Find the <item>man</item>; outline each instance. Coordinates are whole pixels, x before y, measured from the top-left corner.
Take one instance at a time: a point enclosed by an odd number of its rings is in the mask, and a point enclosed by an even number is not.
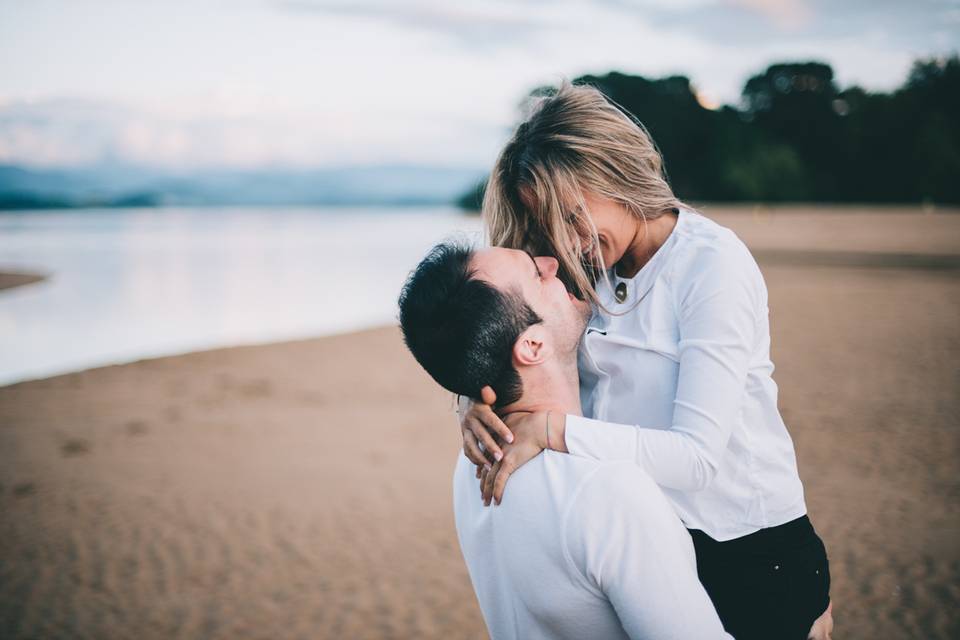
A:
[[[633,462],[603,462],[547,451],[514,473],[509,499],[493,509],[484,507],[471,463],[461,453],[454,475],[454,509],[459,540],[486,624],[493,638],[729,638],[697,576],[691,538],[658,487]],[[450,243],[436,246],[410,276],[400,296],[400,320],[406,343],[418,361],[437,382],[452,392],[477,398],[485,385],[493,387],[501,414],[530,411],[580,414],[576,350],[590,312],[588,305],[569,294],[556,275],[557,261],[502,248],[475,251]]]

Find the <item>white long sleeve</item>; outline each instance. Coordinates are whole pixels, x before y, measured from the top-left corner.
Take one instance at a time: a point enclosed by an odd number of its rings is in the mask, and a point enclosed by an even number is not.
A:
[[[741,409],[751,355],[754,350],[757,315],[763,304],[755,283],[759,277],[755,267],[744,260],[732,260],[714,247],[706,247],[696,256],[698,277],[684,279],[673,293],[679,334],[678,346],[679,372],[672,424],[666,429],[640,428],[567,416],[566,444],[571,452],[600,459],[631,458],[642,466],[660,486],[685,491],[697,491],[706,487],[715,477]],[[600,427],[607,433],[593,434]]]
[[[611,288],[600,288],[601,302],[615,313],[595,312],[580,349],[581,398],[585,417],[567,416],[565,440],[571,454],[602,460],[632,460],[664,488],[687,527],[701,529],[721,541],[789,521],[806,513],[792,442],[777,408],[777,387],[773,380],[766,289],[762,275],[748,250],[732,232],[695,213],[684,210],[667,242],[632,280],[614,277],[614,284],[628,287],[628,298],[619,305]]]

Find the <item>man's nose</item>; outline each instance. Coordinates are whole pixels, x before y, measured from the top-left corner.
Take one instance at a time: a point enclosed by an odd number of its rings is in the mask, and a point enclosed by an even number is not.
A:
[[[558,271],[559,263],[557,259],[552,257],[545,256],[536,258],[540,270],[545,276],[554,277]]]

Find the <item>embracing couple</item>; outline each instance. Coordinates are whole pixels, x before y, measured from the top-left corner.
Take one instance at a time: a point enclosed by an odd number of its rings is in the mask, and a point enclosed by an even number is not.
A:
[[[670,190],[658,151],[645,129],[593,88],[566,84],[540,102],[501,152],[489,181],[483,207],[492,248],[478,249],[454,243],[438,244],[412,272],[400,296],[400,321],[407,345],[420,364],[441,386],[464,397],[459,412],[465,446],[454,473],[455,518],[460,543],[486,624],[493,638],[637,638],[798,640],[829,637],[832,630],[827,553],[808,518],[792,442],[779,413],[771,359],[766,286],[754,259],[735,235],[681,203]]]

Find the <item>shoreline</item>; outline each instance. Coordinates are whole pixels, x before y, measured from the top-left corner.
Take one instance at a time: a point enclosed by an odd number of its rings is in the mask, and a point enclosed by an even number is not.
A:
[[[37,375],[32,377],[6,382],[0,380],[0,390],[11,387],[37,382],[42,382],[73,375],[95,372],[101,370],[135,365],[173,358],[183,358],[188,356],[250,348],[263,348],[300,343],[309,343],[315,341],[361,334],[371,331],[386,330],[397,326],[396,324],[372,323],[370,324],[328,333],[313,334],[302,336],[281,337],[277,339],[254,340],[249,342],[240,342],[217,346],[201,347],[187,347],[183,349],[154,355],[132,355],[128,358],[111,362],[95,364]]]
[[[42,282],[49,279],[48,275],[14,271],[10,270],[0,270],[0,291]]]
[[[960,254],[950,253],[866,251],[795,250],[775,248],[771,249],[752,249],[752,253],[763,271],[773,268],[790,267],[803,269],[850,270],[887,272],[891,273],[917,271],[943,274],[948,277],[955,272],[960,271]],[[368,325],[327,333],[269,339],[198,348],[189,347],[171,352],[139,356],[135,355],[112,362],[100,363],[30,376],[26,378],[7,381],[0,380],[0,389],[31,382],[40,381],[107,368],[119,367],[168,358],[182,357],[197,354],[247,348],[310,342],[316,340],[357,334],[372,330],[381,330],[397,326],[394,324],[373,323]],[[38,278],[21,284],[30,284],[47,280],[46,276],[34,276]],[[0,273],[0,284],[2,286],[4,273]]]

